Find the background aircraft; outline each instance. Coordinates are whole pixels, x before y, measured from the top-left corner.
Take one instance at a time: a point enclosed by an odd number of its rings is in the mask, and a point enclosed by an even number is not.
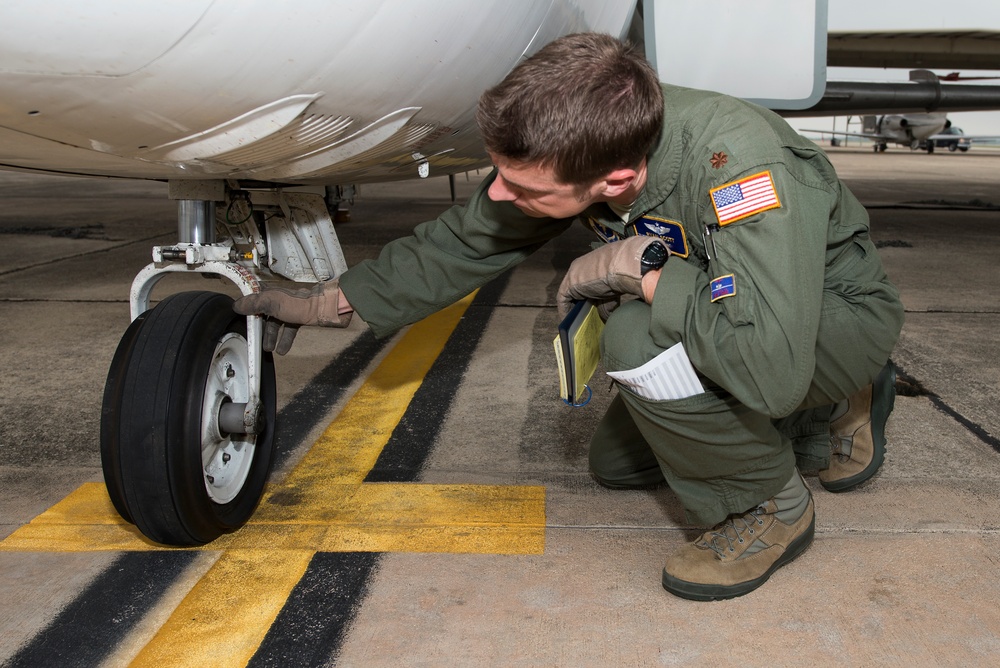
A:
[[[0,168],[80,175],[164,180],[178,205],[178,243],[153,248],[153,262],[138,272],[129,296],[133,321],[123,337],[108,374],[102,418],[101,450],[107,488],[117,511],[153,541],[176,545],[202,544],[242,525],[254,510],[269,472],[275,410],[273,361],[261,349],[261,319],[235,317],[229,297],[211,291],[173,294],[150,309],[153,286],[171,273],[204,273],[233,282],[243,294],[259,291],[263,282],[313,282],[339,276],[346,268],[329,209],[354,195],[354,184],[458,173],[489,165],[474,123],[475,100],[519,61],[559,35],[591,29],[642,41],[664,80],[676,81],[699,66],[698,75],[731,72],[749,59],[738,58],[738,39],[760,54],[770,44],[777,65],[753,68],[765,74],[763,84],[784,83],[791,62],[808,61],[803,99],[772,104],[784,114],[869,113],[905,96],[906,111],[983,107],[984,86],[971,93],[935,82],[893,85],[826,83],[826,1],[776,0],[770,3],[731,3],[723,13],[715,3],[648,2],[638,7],[634,0],[555,0],[526,3],[455,0],[275,3],[264,0],[134,0],[126,4],[43,1],[0,4]],[[697,44],[662,60],[683,33]],[[729,92],[724,83],[698,78],[681,82]],[[802,57],[791,53],[784,38],[803,37]]]
[[[951,126],[944,112],[937,113],[870,115],[863,115],[862,120],[863,126],[861,132],[843,132],[808,129],[803,131],[833,136],[859,137],[872,140],[874,152],[884,152],[889,143],[905,146],[915,150],[922,147],[928,147],[928,153],[933,151],[933,140],[937,138],[944,129]]]
[[[875,117],[868,115],[863,117],[864,131],[874,131],[875,142],[875,151],[880,152],[885,151],[887,143],[891,141],[897,144],[909,146],[913,150],[920,148],[922,144],[928,147],[928,153],[933,151],[933,140],[945,129],[951,125],[945,113],[937,113],[890,115]]]
[[[928,112],[893,114],[865,114],[861,116],[862,127],[860,132],[825,130],[803,128],[802,131],[837,137],[858,137],[872,140],[874,152],[884,152],[889,144],[906,146],[914,150],[922,148],[929,153],[933,153],[936,140],[954,136],[940,134],[952,125],[944,111],[926,111]],[[955,95],[952,87],[943,87],[938,82],[962,80],[955,72],[942,78],[927,70],[913,70],[910,74],[911,80],[919,86],[921,82],[926,83],[925,90],[935,95],[926,101],[918,98],[919,101],[893,102],[897,106],[923,105],[928,109],[936,109],[941,107],[942,90],[954,98],[946,106],[954,106],[962,109],[999,107],[995,90],[991,88],[980,87],[972,91],[973,99],[967,99],[963,96]],[[969,142],[993,137],[983,137],[965,136]],[[898,85],[896,89],[899,93],[912,92],[920,94],[918,90],[908,91]],[[989,79],[993,77],[969,77],[966,79]]]
[[[955,127],[943,112],[938,113],[867,115],[861,116],[862,126],[861,132],[841,132],[829,130],[806,129],[802,132],[811,132],[834,137],[857,137],[872,140],[874,152],[884,152],[890,143],[908,147],[912,150],[922,150],[932,154],[937,146],[944,146],[951,151],[960,150],[966,152],[973,142],[980,141],[997,140],[996,136],[967,135],[959,128]]]

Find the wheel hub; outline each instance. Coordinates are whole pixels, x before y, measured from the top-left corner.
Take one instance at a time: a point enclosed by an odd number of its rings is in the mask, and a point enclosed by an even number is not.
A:
[[[218,343],[212,365],[206,381],[202,419],[202,456],[205,484],[208,495],[215,503],[224,504],[233,500],[245,484],[253,462],[256,437],[255,433],[247,433],[246,407],[249,396],[248,387],[249,381],[247,343],[244,337],[230,332]],[[255,424],[250,426],[255,431],[260,431]],[[259,408],[250,415],[260,414]],[[259,422],[259,417],[255,417],[252,422]]]

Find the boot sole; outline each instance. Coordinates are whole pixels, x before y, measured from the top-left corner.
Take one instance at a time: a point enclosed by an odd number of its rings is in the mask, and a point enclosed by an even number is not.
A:
[[[654,490],[667,485],[666,480],[655,482],[630,484],[609,482],[604,480],[595,474],[591,473],[592,477],[597,484],[606,489],[617,491],[625,490],[638,491]]]
[[[673,577],[664,569],[662,577],[662,585],[665,590],[679,597],[696,601],[707,601],[731,599],[749,593],[764,584],[777,569],[798,557],[813,542],[815,527],[815,514],[806,531],[800,536],[791,542],[786,550],[764,574],[755,579],[731,585],[719,585],[690,582]]]
[[[886,449],[885,428],[889,416],[894,408],[896,373],[894,364],[890,360],[880,372],[873,383],[872,405],[870,414],[871,420],[873,447],[873,457],[871,462],[859,473],[844,479],[828,482],[821,481],[822,486],[828,491],[836,493],[848,491],[869,480],[879,469],[883,465]]]

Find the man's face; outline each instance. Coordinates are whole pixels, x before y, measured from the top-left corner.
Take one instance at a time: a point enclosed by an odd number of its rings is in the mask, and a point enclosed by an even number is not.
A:
[[[497,202],[508,201],[512,203],[528,216],[537,217],[568,218],[580,213],[596,201],[602,190],[600,181],[589,187],[574,186],[561,183],[555,178],[554,169],[507,160],[491,153],[491,157],[498,170],[498,175],[488,191],[490,199]]]

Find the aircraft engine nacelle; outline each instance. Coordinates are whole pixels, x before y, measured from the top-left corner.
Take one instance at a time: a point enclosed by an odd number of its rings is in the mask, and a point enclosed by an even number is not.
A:
[[[907,131],[909,124],[906,118],[898,115],[890,115],[884,117],[880,125],[881,130],[886,133],[899,132],[905,133]]]

